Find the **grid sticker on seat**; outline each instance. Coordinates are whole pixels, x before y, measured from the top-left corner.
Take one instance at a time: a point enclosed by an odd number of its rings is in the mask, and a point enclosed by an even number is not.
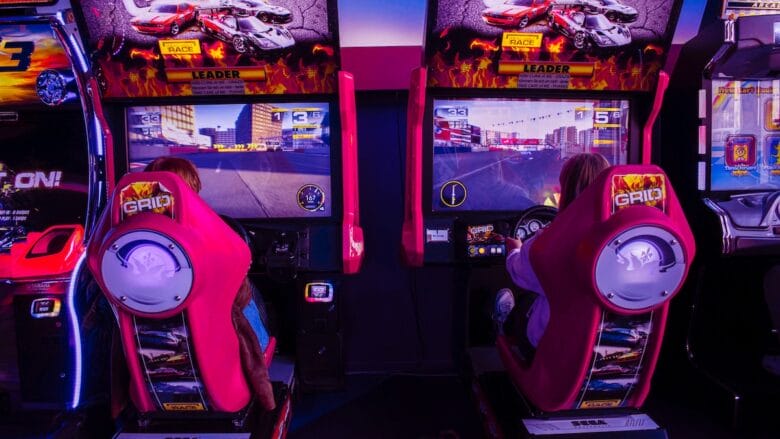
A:
[[[123,221],[126,218],[142,212],[148,211],[164,215],[174,219],[174,197],[166,187],[161,183],[157,181],[138,181],[125,186],[120,192],[120,199],[121,211],[120,216]]]
[[[622,209],[635,205],[644,205],[657,208],[666,213],[667,205],[667,198],[665,176],[662,174],[633,174],[613,175],[611,187],[612,211],[613,214]]]

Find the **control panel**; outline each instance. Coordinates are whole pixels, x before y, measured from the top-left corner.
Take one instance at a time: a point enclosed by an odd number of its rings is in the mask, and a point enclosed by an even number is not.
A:
[[[487,263],[503,261],[507,253],[506,239],[510,238],[522,241],[529,239],[550,223],[557,213],[557,209],[545,206],[537,206],[517,214],[473,215],[450,219],[438,218],[426,219],[425,230],[425,257],[427,263],[450,263],[456,260],[464,260],[470,263]]]
[[[756,193],[734,195],[727,199],[721,200],[705,198],[704,202],[718,217],[722,231],[722,254],[767,254],[780,252],[780,192],[760,192]]]

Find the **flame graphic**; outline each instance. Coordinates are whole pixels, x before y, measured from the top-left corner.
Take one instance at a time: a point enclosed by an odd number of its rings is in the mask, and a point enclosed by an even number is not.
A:
[[[321,44],[315,44],[312,50],[313,55],[314,54],[323,53],[330,57],[334,56],[334,50],[332,47],[323,45]]]
[[[446,28],[438,34],[439,39],[430,43],[435,46],[429,61],[429,86],[460,88],[518,88],[518,75],[498,75],[498,61],[545,62],[565,63],[569,62],[592,63],[594,68],[593,76],[571,76],[568,89],[597,90],[652,90],[655,86],[656,78],[662,66],[663,49],[657,44],[646,44],[638,50],[629,48],[617,49],[612,53],[600,54],[586,52],[575,49],[568,38],[557,33],[545,34],[540,48],[501,48],[496,41],[478,38],[474,32],[458,29]]]
[[[473,39],[469,47],[472,50],[476,49],[480,49],[487,52],[493,52],[499,50],[499,46],[497,45],[495,41],[482,40],[478,39]]]
[[[210,57],[218,63],[223,61],[225,57],[225,52],[224,47],[225,46],[221,45],[219,47],[207,49],[207,52]]]
[[[563,51],[566,45],[567,39],[562,35],[561,35],[551,41],[547,41],[547,51],[551,54],[553,58],[557,58]]]
[[[165,72],[167,68],[193,68],[245,66],[265,69],[266,81],[245,81],[244,90],[245,94],[324,93],[334,92],[338,70],[332,45],[313,44],[308,47],[301,43],[294,52],[260,54],[255,56],[235,52],[231,46],[221,41],[201,41],[201,55],[160,55],[157,46],[139,47],[127,47],[114,57],[105,51],[96,59],[106,79],[104,93],[105,97],[184,96],[192,95],[192,85],[185,82],[167,83]]]

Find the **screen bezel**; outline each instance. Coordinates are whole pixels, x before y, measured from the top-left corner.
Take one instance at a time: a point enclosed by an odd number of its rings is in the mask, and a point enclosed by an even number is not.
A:
[[[341,125],[337,95],[329,95],[313,94],[309,95],[237,96],[233,97],[225,96],[215,99],[192,98],[161,101],[148,99],[123,100],[121,103],[112,101],[107,109],[112,125],[113,132],[122,133],[121,138],[122,145],[117,145],[120,141],[119,136],[115,137],[115,155],[114,159],[117,178],[129,171],[129,152],[127,112],[130,107],[151,106],[204,105],[220,105],[271,104],[319,103],[327,105],[329,110],[331,144],[330,149],[330,191],[325,196],[330,198],[331,214],[322,216],[258,217],[234,218],[245,223],[288,223],[297,221],[315,224],[326,223],[342,219],[342,185]]]
[[[488,90],[484,89],[474,89],[459,91],[446,89],[436,90],[429,89],[426,99],[426,104],[423,121],[423,167],[422,171],[423,181],[423,195],[424,211],[426,216],[441,217],[458,217],[467,218],[473,216],[483,215],[506,216],[519,210],[434,210],[432,191],[433,183],[433,104],[435,100],[469,100],[492,99],[517,100],[554,100],[565,101],[588,100],[624,100],[628,102],[629,108],[629,122],[627,152],[627,163],[639,163],[641,156],[641,138],[642,128],[639,121],[646,120],[649,113],[638,114],[641,107],[649,109],[650,105],[640,105],[640,100],[638,96],[617,92],[604,91],[596,93],[592,91],[556,90],[535,90],[530,94],[528,89],[509,92],[503,89]]]

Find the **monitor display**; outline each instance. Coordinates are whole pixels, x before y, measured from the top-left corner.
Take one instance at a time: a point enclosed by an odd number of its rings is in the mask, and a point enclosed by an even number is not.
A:
[[[172,156],[189,159],[197,166],[202,185],[201,196],[217,213],[240,219],[265,218],[326,217],[331,215],[331,157],[329,103],[297,102],[212,105],[139,106],[126,109],[126,121],[129,167],[131,171],[142,171],[146,165],[157,157]]]
[[[516,99],[479,98],[475,99],[435,99],[433,103],[433,135],[432,210],[437,211],[508,211],[523,210],[536,205],[557,206],[560,193],[558,178],[563,162],[570,156],[583,152],[597,152],[602,154],[613,164],[624,164],[627,160],[629,105],[628,100]]]
[[[775,190],[780,188],[780,87],[770,80],[762,81],[732,81],[714,80],[712,84],[711,102],[710,189],[714,191],[728,191],[766,189]]]

